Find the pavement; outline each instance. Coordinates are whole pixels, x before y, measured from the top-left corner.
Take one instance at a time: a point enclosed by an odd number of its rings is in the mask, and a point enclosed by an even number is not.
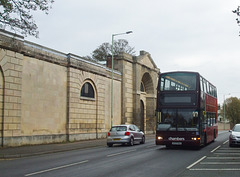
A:
[[[106,138],[102,139],[87,140],[75,142],[70,142],[51,144],[31,145],[16,147],[0,147],[0,159],[9,159],[26,157],[54,153],[69,151],[89,148],[100,147],[107,147],[106,142]],[[146,139],[150,139],[154,138],[155,134],[149,134],[151,135],[146,135]]]

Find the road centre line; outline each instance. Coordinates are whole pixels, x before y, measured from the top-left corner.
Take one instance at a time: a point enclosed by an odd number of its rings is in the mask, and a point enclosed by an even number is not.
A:
[[[192,167],[206,158],[208,156],[203,156],[203,157],[192,164],[187,167],[187,169],[193,168]]]
[[[57,167],[49,169],[36,172],[24,175],[27,176],[31,176],[40,174],[56,170],[65,168],[81,164],[86,163],[89,161],[87,160],[83,161],[82,161],[70,164]]]
[[[212,150],[211,153],[215,152],[215,151],[221,147],[220,144],[219,146]]]
[[[136,149],[133,150],[125,151],[113,154],[106,155],[108,156],[106,157],[110,157],[119,155],[127,153],[136,151]]]

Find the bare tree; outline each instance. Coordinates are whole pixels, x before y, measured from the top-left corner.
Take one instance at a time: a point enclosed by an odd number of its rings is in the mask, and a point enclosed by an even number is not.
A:
[[[235,9],[237,10],[231,11],[237,15],[237,16],[236,20],[238,25],[240,26],[240,6],[237,7],[239,8]],[[239,34],[239,36],[240,36],[240,35]]]
[[[2,28],[10,27],[12,30],[17,31],[26,36],[27,35],[31,35],[37,37],[38,37],[39,32],[37,30],[37,25],[36,25],[32,15],[31,12],[39,10],[45,12],[45,14],[48,14],[48,12],[51,7],[51,4],[55,1],[53,0],[0,0],[0,26],[2,26]]]

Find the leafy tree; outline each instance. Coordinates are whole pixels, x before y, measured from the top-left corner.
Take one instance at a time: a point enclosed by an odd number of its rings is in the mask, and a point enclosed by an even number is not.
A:
[[[231,12],[235,13],[238,17],[236,19],[238,25],[240,26],[240,6],[238,6],[239,7],[235,10]],[[240,35],[239,34],[239,36],[240,36]]]
[[[55,1],[53,0],[0,0],[0,26],[5,27],[3,28],[10,27],[12,30],[16,31],[21,32],[21,34],[27,35],[31,35],[37,37],[38,37],[39,32],[37,31],[37,27],[38,28],[33,19],[33,15],[30,12],[39,10],[45,12],[45,14],[48,14],[48,12],[51,7],[51,4]]]
[[[227,99],[226,98],[225,105],[225,114],[227,118],[228,118],[231,123],[235,124],[240,122],[240,100],[236,97],[232,97]]]
[[[112,55],[112,45],[108,43],[103,43],[96,49],[92,52],[92,57],[94,60],[105,61],[107,58],[107,56]],[[113,51],[114,55],[118,55],[121,52],[127,53],[131,55],[134,55],[135,53],[134,48],[129,46],[128,41],[124,39],[119,39],[118,41],[114,41],[113,46]],[[86,57],[89,58],[89,56]]]
[[[102,44],[96,49],[92,52],[92,58],[97,60],[104,61],[107,59],[107,56],[111,55],[111,45],[108,43],[104,43]]]

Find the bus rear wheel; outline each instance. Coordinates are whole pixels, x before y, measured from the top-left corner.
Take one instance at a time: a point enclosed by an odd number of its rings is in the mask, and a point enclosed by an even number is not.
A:
[[[215,128],[214,130],[212,143],[213,142],[214,142],[216,138]]]
[[[208,145],[207,144],[207,137],[205,133],[204,138],[204,146]]]

